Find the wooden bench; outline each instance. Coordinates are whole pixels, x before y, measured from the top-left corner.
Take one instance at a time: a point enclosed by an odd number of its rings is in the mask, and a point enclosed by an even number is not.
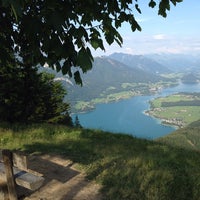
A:
[[[10,200],[17,200],[16,184],[31,190],[35,190],[42,186],[44,179],[41,174],[38,173],[29,169],[28,168],[28,164],[27,157],[21,153],[12,152],[9,150],[4,150],[0,151],[0,180],[4,180],[7,184],[9,196]]]

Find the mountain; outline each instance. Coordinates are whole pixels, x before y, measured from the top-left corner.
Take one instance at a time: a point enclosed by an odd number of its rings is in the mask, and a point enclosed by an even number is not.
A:
[[[184,75],[181,80],[183,83],[187,83],[192,84],[198,83],[199,81],[198,77],[193,73],[189,73],[185,75]]]
[[[162,53],[160,54],[150,54],[144,55],[147,57],[165,66],[169,69],[174,72],[199,72],[200,64],[200,62],[199,55],[195,55],[179,54]]]
[[[140,69],[135,69],[108,57],[98,57],[94,59],[93,69],[86,73],[81,75],[83,82],[83,87],[78,86],[75,84],[69,84],[65,81],[65,87],[67,88],[68,94],[69,99],[73,99],[73,101],[82,100],[90,100],[99,97],[100,94],[110,93],[111,88],[113,93],[120,92],[122,91],[122,83],[153,83],[165,80],[165,78],[160,77],[160,76],[148,73]]]
[[[120,53],[113,53],[115,54],[111,54],[109,57],[127,65],[128,66],[134,69],[139,69],[152,74],[164,74],[173,72],[168,68],[166,67],[161,63],[157,62],[157,61],[150,58],[151,57],[147,57],[144,55],[135,55]]]

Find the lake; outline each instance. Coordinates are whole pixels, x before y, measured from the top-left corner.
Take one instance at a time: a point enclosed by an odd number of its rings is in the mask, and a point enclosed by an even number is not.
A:
[[[71,116],[73,118],[77,115],[79,119],[81,125],[85,128],[99,129],[116,133],[124,133],[132,135],[136,137],[150,139],[154,139],[165,135],[170,133],[175,130],[175,127],[161,124],[161,121],[150,116],[145,115],[144,112],[145,110],[149,109],[150,105],[149,106],[149,101],[155,98],[162,96],[167,96],[167,95],[179,92],[200,92],[200,84],[184,84],[180,83],[178,86],[170,88],[164,89],[158,94],[150,96],[139,96],[133,97],[129,99],[119,101],[105,104],[97,104],[95,109],[91,111],[86,113],[82,113]]]

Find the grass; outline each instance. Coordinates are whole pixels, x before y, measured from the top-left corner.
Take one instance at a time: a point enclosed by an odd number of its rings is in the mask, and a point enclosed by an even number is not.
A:
[[[188,125],[193,122],[198,120],[200,115],[200,106],[192,106],[192,103],[191,104],[191,106],[185,105],[179,106],[181,105],[175,106],[166,106],[168,107],[162,106],[163,101],[164,102],[178,102],[183,101],[188,102],[195,102],[197,99],[200,100],[199,96],[198,98],[192,95],[194,94],[190,93],[192,94],[176,94],[165,97],[158,98],[154,99],[151,103],[151,110],[149,111],[150,115],[152,115],[155,117],[162,119],[178,119],[182,121],[184,125],[184,126]]]
[[[169,145],[174,146],[181,148],[190,149],[190,150],[199,151],[200,149],[200,120],[197,121],[192,123],[188,126],[184,128],[179,129],[174,132],[163,137],[156,140]]]
[[[181,147],[176,147],[169,144],[164,144],[159,141],[153,141],[142,139],[138,139],[128,135],[120,134],[113,134],[96,130],[80,129],[73,129],[62,126],[58,126],[46,124],[22,125],[16,125],[1,124],[0,129],[0,148],[16,149],[25,151],[29,153],[54,153],[65,156],[78,164],[80,168],[86,172],[89,179],[95,180],[103,186],[102,191],[106,200],[196,200],[200,199],[200,154],[198,149],[193,150]]]

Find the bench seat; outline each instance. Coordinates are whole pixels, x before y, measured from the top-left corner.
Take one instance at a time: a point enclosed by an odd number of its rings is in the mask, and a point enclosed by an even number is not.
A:
[[[44,182],[44,178],[40,176],[37,176],[34,174],[26,171],[20,170],[15,167],[13,167],[13,171],[16,184],[24,187],[31,190],[35,190],[42,186],[43,182]],[[1,161],[0,164],[0,180],[6,181],[6,177],[4,167],[4,165]]]

